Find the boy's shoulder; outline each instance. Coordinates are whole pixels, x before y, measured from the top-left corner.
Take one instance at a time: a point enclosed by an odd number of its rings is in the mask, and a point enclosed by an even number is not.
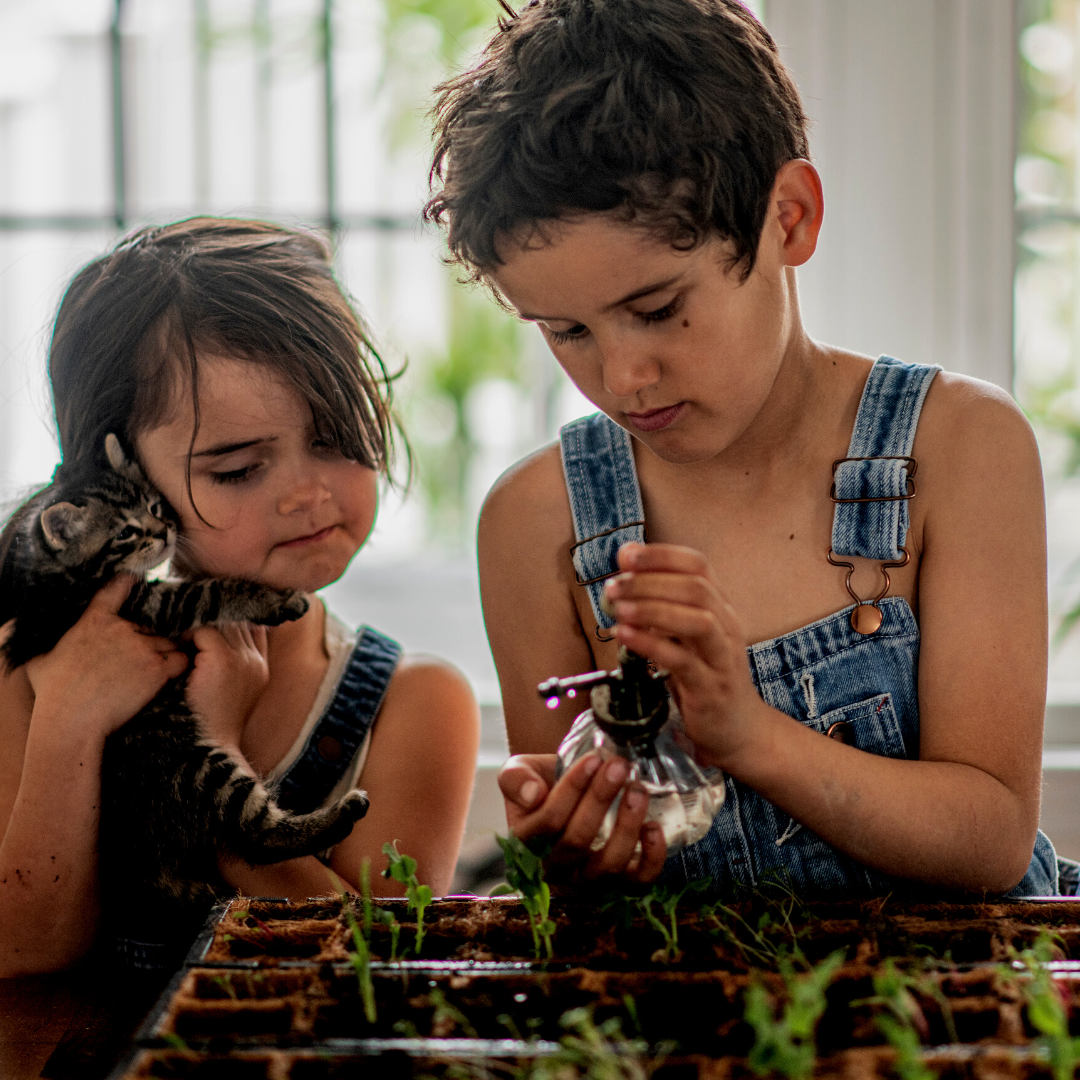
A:
[[[565,541],[568,545],[574,542],[573,520],[562,467],[560,444],[555,442],[543,447],[513,465],[500,476],[487,495],[480,515],[479,532],[481,543],[488,540],[498,544],[502,537],[514,534],[518,542],[543,544]]]
[[[955,372],[941,371],[930,386],[916,436],[916,458],[921,452],[925,457],[956,461],[975,458],[984,461],[1023,451],[1037,452],[1034,434],[1022,410],[1009,393],[994,384]]]

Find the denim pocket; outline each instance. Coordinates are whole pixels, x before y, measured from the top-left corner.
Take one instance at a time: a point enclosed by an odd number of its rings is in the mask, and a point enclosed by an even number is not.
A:
[[[835,709],[821,715],[800,721],[805,725],[827,736],[833,730],[834,737],[843,736],[842,740],[860,750],[880,756],[898,758],[906,758],[905,745],[890,693],[883,693],[861,701]],[[776,844],[780,847],[802,830],[803,826],[775,807],[777,826]],[[847,726],[842,729],[836,726],[842,724]]]

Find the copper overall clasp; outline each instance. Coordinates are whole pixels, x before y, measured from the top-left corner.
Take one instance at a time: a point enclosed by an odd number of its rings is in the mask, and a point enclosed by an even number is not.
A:
[[[917,491],[915,476],[918,466],[916,458],[906,456],[849,457],[836,460],[833,464],[833,480],[829,497],[836,504],[906,501],[914,497]],[[850,498],[837,498],[835,474],[838,467],[847,461],[897,460],[907,462],[906,490],[904,494],[893,496]],[[871,635],[879,630],[883,621],[883,613],[879,604],[892,587],[888,569],[905,567],[911,559],[906,547],[902,546],[903,559],[895,561],[882,561],[879,567],[884,579],[883,587],[876,597],[869,599],[860,598],[851,587],[851,579],[855,568],[853,563],[835,558],[831,546],[826,556],[831,565],[847,568],[845,586],[855,605],[850,617],[850,622],[854,631],[862,635]]]

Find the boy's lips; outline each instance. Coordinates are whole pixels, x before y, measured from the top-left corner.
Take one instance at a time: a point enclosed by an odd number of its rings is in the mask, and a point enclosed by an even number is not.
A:
[[[675,422],[682,414],[686,407],[687,402],[681,402],[674,405],[638,413],[632,413],[628,412],[625,414],[633,426],[642,431],[651,432],[663,429]]]
[[[326,538],[333,532],[336,527],[334,524],[314,533],[303,536],[279,543],[276,547],[283,548],[292,548],[318,542]]]

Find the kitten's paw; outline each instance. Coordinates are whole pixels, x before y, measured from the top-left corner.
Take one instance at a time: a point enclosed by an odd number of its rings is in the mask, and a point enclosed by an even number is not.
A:
[[[297,620],[307,612],[310,606],[310,600],[306,593],[295,591],[282,591],[276,594],[281,600],[265,618],[259,620],[263,625],[274,626]]]
[[[338,804],[344,816],[349,817],[354,821],[358,820],[365,816],[369,808],[370,802],[366,791],[354,789],[341,798]]]

